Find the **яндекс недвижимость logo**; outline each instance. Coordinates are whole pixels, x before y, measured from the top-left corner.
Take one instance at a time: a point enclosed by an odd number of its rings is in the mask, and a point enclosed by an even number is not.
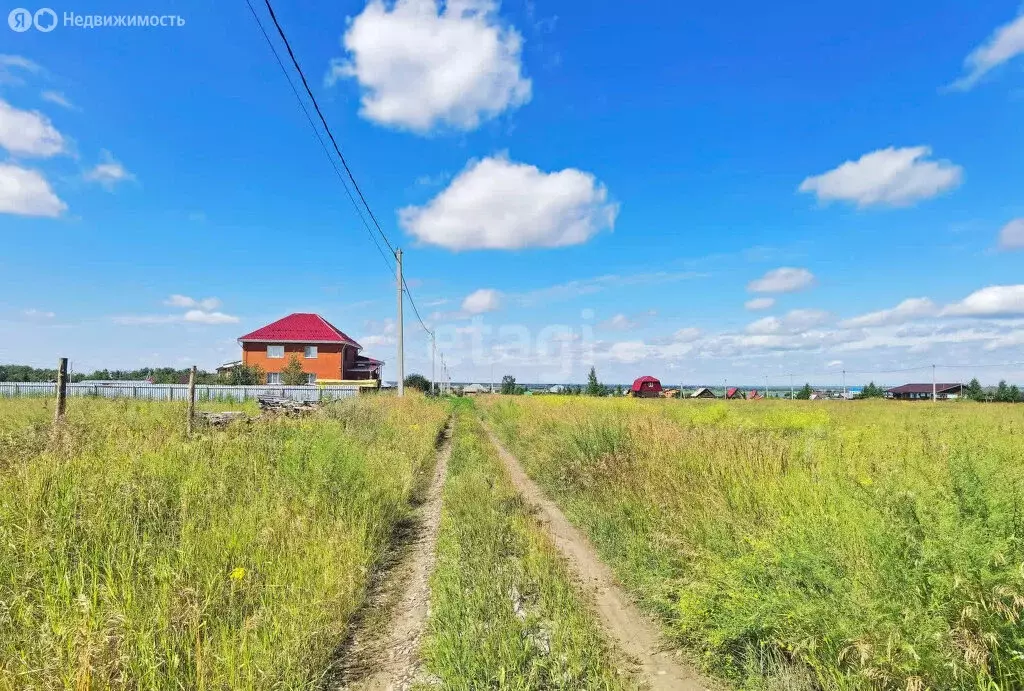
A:
[[[57,25],[57,15],[55,11],[49,8],[42,8],[33,13],[29,10],[22,8],[16,8],[9,13],[8,20],[9,26],[12,30],[20,33],[27,31],[34,26],[37,30],[45,33],[53,30]]]
[[[80,14],[73,12],[63,12],[63,23],[64,27],[91,29],[118,27],[135,28],[183,27],[186,23],[184,18],[179,15],[144,15]],[[58,13],[50,8],[44,7],[33,12],[24,8],[18,8],[11,10],[8,16],[8,23],[11,30],[21,33],[26,32],[34,26],[36,30],[45,33],[53,31],[58,25]]]

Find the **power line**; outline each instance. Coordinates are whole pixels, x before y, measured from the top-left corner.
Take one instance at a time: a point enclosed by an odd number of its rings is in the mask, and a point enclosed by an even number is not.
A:
[[[404,290],[409,299],[411,305],[412,305],[415,315],[421,326],[427,333],[433,336],[433,331],[427,327],[419,312],[405,279],[403,278],[403,282]]]
[[[334,158],[330,153],[324,141],[282,60],[270,37],[264,27],[250,0],[246,0],[247,4],[258,27],[266,41],[309,124],[312,130],[340,181],[359,218],[388,269],[389,273],[394,274],[394,268],[388,259],[368,223],[359,205],[353,196]]]
[[[272,20],[297,72],[319,118],[356,192],[363,203],[370,217],[384,241],[394,255],[395,249],[388,240],[360,188],[318,104],[291,46],[277,18],[273,8],[269,0],[264,0]]]
[[[386,236],[360,188],[313,94],[290,43],[281,26],[269,0],[265,0],[266,7],[311,102],[335,151],[366,211],[384,242],[394,256],[395,249]],[[266,32],[250,1],[245,0],[261,32],[264,36],[318,140],[328,157],[346,192],[357,211],[359,217],[383,259],[383,251],[373,234],[359,206],[355,201],[324,141],[279,55],[272,41]],[[433,337],[433,332],[425,323],[420,314],[410,290],[403,276],[403,290],[408,297],[421,327]],[[390,271],[394,272],[390,262],[385,259]]]

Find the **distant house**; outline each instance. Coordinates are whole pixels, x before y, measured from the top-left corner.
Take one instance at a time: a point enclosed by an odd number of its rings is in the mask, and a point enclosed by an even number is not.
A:
[[[475,395],[490,392],[490,388],[481,384],[471,384],[464,387],[462,392],[467,395]]]
[[[662,386],[659,380],[652,376],[643,376],[636,379],[631,386],[631,392],[633,396],[640,397],[659,397],[662,391]]]
[[[565,390],[565,386],[557,384],[552,386],[548,389],[548,393],[557,394],[562,394]]]
[[[737,387],[729,387],[726,392],[726,399],[734,399],[745,400],[745,396],[743,392]]]
[[[260,367],[266,374],[268,384],[280,384],[281,372],[293,356],[297,356],[310,384],[318,381],[347,382],[379,386],[382,362],[359,354],[363,347],[316,313],[295,313],[238,338],[242,348],[242,365]]]
[[[700,387],[690,394],[690,398],[700,398],[709,399],[718,398],[715,394],[710,388],[706,387]]]
[[[216,369],[217,375],[222,375],[226,374],[239,367],[243,365],[242,360],[238,360],[220,364]]]
[[[752,390],[747,393],[746,398],[748,400],[757,400],[765,398],[758,390]]]
[[[930,400],[933,393],[933,383],[911,383],[886,390],[886,398],[898,400]],[[959,383],[936,383],[934,387],[935,395],[938,400],[952,400],[962,397],[966,389],[966,385]]]

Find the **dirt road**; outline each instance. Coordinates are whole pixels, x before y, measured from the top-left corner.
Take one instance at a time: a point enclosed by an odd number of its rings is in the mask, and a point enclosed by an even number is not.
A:
[[[405,535],[399,539],[400,545],[394,552],[391,565],[384,570],[382,579],[373,590],[367,610],[346,654],[347,660],[337,688],[365,691],[395,691],[409,689],[415,681],[420,667],[418,653],[428,614],[430,595],[429,580],[436,561],[436,546],[441,514],[441,496],[451,450],[451,423],[448,424],[431,481],[424,500],[405,527]]]
[[[514,485],[527,501],[539,507],[541,519],[546,523],[554,543],[569,563],[579,581],[594,601],[603,626],[609,639],[617,644],[620,649],[639,663],[641,679],[654,691],[703,691],[714,688],[677,660],[673,654],[665,650],[656,625],[646,618],[618,585],[609,567],[602,562],[587,538],[569,523],[561,511],[526,474],[517,460],[500,442],[488,427],[487,432],[507,469]]]

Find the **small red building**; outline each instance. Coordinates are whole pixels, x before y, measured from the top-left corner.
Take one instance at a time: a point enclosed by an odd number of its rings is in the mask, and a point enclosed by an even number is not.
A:
[[[636,379],[633,383],[631,389],[632,395],[636,397],[659,397],[662,391],[662,386],[660,382],[657,378],[650,376],[643,376]]]
[[[726,399],[735,399],[744,400],[745,396],[743,392],[737,387],[731,387],[727,389],[726,395]]]
[[[294,355],[299,359],[310,384],[319,380],[379,382],[383,362],[360,355],[363,347],[318,314],[306,313],[295,313],[238,338],[242,348],[242,365],[259,366],[266,374],[268,384],[280,383],[280,373]]]

